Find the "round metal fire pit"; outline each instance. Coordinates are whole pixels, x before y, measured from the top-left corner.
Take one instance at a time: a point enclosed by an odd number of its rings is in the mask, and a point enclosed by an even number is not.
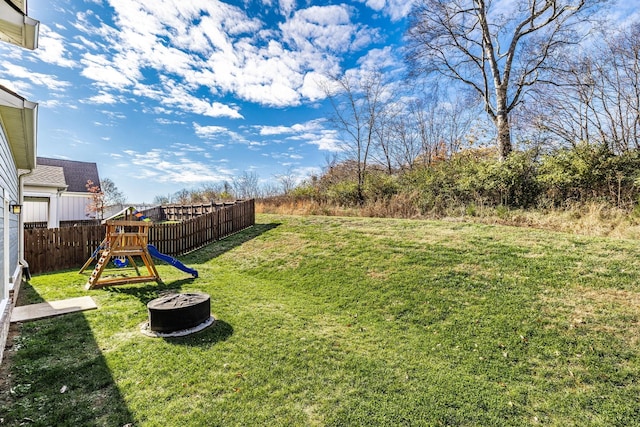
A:
[[[148,329],[153,333],[162,334],[171,334],[180,331],[187,331],[195,328],[201,325],[207,326],[212,323],[212,318],[210,312],[210,297],[208,294],[194,293],[185,293],[183,294],[172,294],[163,296],[150,301],[147,305],[149,317]]]

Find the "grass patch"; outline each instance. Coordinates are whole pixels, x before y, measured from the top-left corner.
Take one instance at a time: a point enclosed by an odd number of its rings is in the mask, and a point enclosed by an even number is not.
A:
[[[35,276],[20,297],[29,303],[91,294],[100,309],[22,325],[8,352],[10,382],[0,394],[1,425],[146,425],[267,425],[271,426],[418,425],[508,426],[519,425],[588,426],[633,426],[640,417],[639,304],[640,249],[635,242],[491,225],[386,219],[258,215],[257,226],[182,258],[182,262],[199,270],[201,277],[193,281],[168,265],[158,266],[165,285],[145,284],[84,291],[85,277],[71,271]],[[146,303],[166,291],[210,293],[213,313],[219,322],[198,334],[176,339],[151,339],[139,333],[140,324],[147,320]]]

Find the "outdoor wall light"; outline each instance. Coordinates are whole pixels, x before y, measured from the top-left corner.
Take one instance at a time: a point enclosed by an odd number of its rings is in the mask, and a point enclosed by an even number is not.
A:
[[[14,214],[21,214],[22,207],[23,206],[14,202],[11,202],[10,205],[10,211]]]

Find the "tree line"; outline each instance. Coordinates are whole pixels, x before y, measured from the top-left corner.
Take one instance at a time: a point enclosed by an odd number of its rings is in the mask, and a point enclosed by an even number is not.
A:
[[[361,205],[369,201],[413,191],[425,210],[432,209],[441,202],[475,203],[525,207],[559,205],[577,201],[600,200],[620,206],[633,206],[638,199],[640,130],[640,22],[625,24],[606,22],[603,10],[606,0],[588,0],[495,2],[482,0],[417,0],[407,30],[406,62],[409,72],[405,79],[398,79],[392,70],[380,68],[364,72],[353,70],[328,78],[323,87],[333,108],[332,123],[341,136],[341,153],[328,163],[322,176],[312,177],[296,189],[296,196],[320,197],[338,203]]]

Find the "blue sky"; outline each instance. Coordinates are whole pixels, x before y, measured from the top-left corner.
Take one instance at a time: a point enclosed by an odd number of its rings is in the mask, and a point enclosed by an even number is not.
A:
[[[97,162],[101,177],[112,179],[131,203],[150,202],[156,196],[232,180],[246,172],[257,175],[263,184],[277,185],[276,174],[293,174],[301,178],[320,172],[327,159],[338,151],[337,136],[326,119],[332,113],[318,84],[328,74],[338,74],[389,65],[402,67],[401,47],[411,0],[360,0],[328,1],[300,0],[60,0],[29,0],[29,15],[41,22],[39,50],[31,52],[0,44],[0,83],[39,104],[38,156]],[[621,1],[608,12],[622,20],[637,18],[640,0]],[[497,10],[508,10],[516,0],[496,0]]]
[[[337,151],[336,135],[326,120],[329,108],[319,84],[325,76],[384,63],[402,63],[398,47],[403,34],[410,3],[405,0],[369,0],[343,2],[295,0],[254,0],[221,2],[216,0],[29,0],[29,15],[41,22],[39,50],[30,52],[7,46],[0,47],[0,83],[39,104],[38,156],[97,162],[101,178],[110,177],[131,202],[151,202],[156,195],[168,195],[181,189],[232,180],[246,172],[258,175],[262,183],[277,183],[273,176],[292,173],[301,178],[320,171],[328,156]]]

